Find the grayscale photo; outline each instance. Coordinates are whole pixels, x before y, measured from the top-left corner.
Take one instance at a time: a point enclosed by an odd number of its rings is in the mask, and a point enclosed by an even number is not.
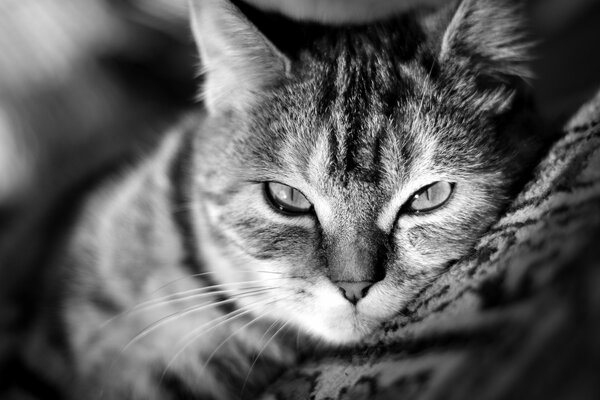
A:
[[[600,0],[0,0],[0,400],[600,400]]]

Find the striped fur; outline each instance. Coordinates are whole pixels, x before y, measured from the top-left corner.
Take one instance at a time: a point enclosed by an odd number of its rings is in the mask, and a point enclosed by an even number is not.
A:
[[[304,352],[294,344],[296,337],[312,349],[316,344],[341,345],[359,342],[396,315],[432,280],[471,251],[474,243],[496,218],[528,172],[536,152],[530,108],[522,84],[522,37],[510,41],[496,34],[487,39],[506,50],[495,69],[479,69],[484,55],[471,51],[480,38],[471,36],[472,27],[488,23],[465,11],[473,7],[501,7],[486,1],[468,1],[437,13],[416,11],[366,25],[329,26],[288,21],[222,0],[192,0],[192,23],[206,73],[204,91],[207,111],[168,134],[153,154],[91,194],[67,245],[68,251],[57,261],[51,301],[59,308],[69,352],[49,356],[70,366],[70,373],[50,378],[64,381],[70,398],[144,399],[253,397],[259,388]],[[315,214],[291,217],[275,212],[264,197],[264,182],[279,182],[298,188],[314,205]],[[453,182],[456,187],[448,204],[432,213],[407,213],[405,204],[418,189],[437,181]],[[375,281],[365,298],[355,305],[345,299],[333,281]],[[289,43],[284,42],[277,26],[295,32]],[[56,323],[53,317],[41,322],[48,327]],[[511,54],[505,43],[515,44]],[[503,16],[515,12],[509,6]]]

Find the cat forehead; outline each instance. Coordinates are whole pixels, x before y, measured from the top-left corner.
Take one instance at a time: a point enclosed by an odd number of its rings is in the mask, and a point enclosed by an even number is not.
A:
[[[464,122],[475,118],[464,110],[450,109],[461,102],[446,93],[440,78],[440,67],[428,54],[421,35],[418,28],[409,25],[409,30],[399,31],[393,27],[375,25],[352,30],[342,27],[317,42],[296,60],[290,77],[268,93],[263,102],[251,112],[250,124],[244,132],[247,138],[239,143],[254,160],[259,157],[260,168],[280,171],[282,176],[300,176],[307,181],[338,192],[347,187],[358,187],[362,193],[369,187],[380,193],[392,193],[404,182],[411,179],[411,171],[429,169],[459,160],[461,156],[453,156],[454,160],[448,160],[446,155],[453,153],[443,150],[454,143],[465,144],[469,136],[453,118]],[[465,154],[477,150],[466,145],[461,151]]]
[[[363,183],[378,183],[382,181],[397,181],[414,161],[427,153],[431,156],[437,137],[428,138],[430,132],[421,124],[413,123],[414,117],[430,97],[429,89],[430,83],[422,66],[397,64],[394,74],[370,64],[360,63],[342,53],[334,62],[320,64],[302,77],[287,83],[253,115],[255,122],[249,133],[250,141],[269,148],[266,152],[254,151],[253,154],[269,153],[269,159],[277,158],[282,166],[293,166],[296,172],[336,179],[348,185],[350,181],[359,181]]]
[[[398,190],[425,170],[431,173],[436,150],[436,141],[428,139],[426,133],[416,134],[410,131],[409,122],[385,116],[376,111],[363,112],[359,120],[353,120],[356,110],[341,100],[331,105],[326,113],[313,104],[313,109],[293,106],[287,117],[273,117],[272,123],[264,125],[255,135],[250,134],[257,146],[252,153],[263,157],[262,168],[269,170],[269,180],[276,180],[300,189],[312,199],[329,198],[329,206],[336,204],[336,209],[345,208],[375,213],[380,206],[390,200]]]

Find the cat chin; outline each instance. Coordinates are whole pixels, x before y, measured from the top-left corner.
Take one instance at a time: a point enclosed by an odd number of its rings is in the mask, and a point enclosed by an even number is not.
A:
[[[330,345],[350,345],[361,341],[381,325],[387,315],[383,315],[378,309],[377,304],[381,304],[375,299],[364,299],[355,306],[346,300],[341,294],[338,288],[327,279],[323,278],[312,282],[302,288],[302,293],[290,298],[288,291],[283,291],[281,295],[287,299],[278,301],[266,308],[258,310],[257,314],[267,312],[271,320],[286,322],[302,332]]]
[[[374,331],[380,324],[379,322],[368,318],[358,314],[353,306],[348,305],[348,307],[337,307],[310,311],[292,311],[285,312],[281,310],[272,314],[273,319],[286,321],[302,332],[305,333],[321,342],[331,345],[349,345],[359,342]]]
[[[364,318],[354,313],[351,315],[339,315],[320,321],[321,323],[314,322],[308,329],[312,335],[325,342],[331,345],[335,345],[339,346],[355,344],[361,341],[375,330],[380,325],[376,321]]]
[[[364,339],[367,335],[373,331],[373,329],[355,329],[346,329],[348,330],[337,329],[319,330],[319,332],[313,332],[314,336],[330,345],[339,346],[350,345],[358,343]]]
[[[380,321],[370,318],[363,314],[358,312],[356,308],[348,303],[342,306],[332,307],[327,307],[314,313],[310,313],[295,316],[295,323],[302,330],[308,333],[314,337],[331,345],[351,345],[359,342],[374,331],[380,325]]]

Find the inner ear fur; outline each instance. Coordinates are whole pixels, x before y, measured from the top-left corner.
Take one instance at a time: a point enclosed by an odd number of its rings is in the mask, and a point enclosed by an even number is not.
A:
[[[289,62],[237,7],[228,0],[189,0],[191,24],[195,41],[199,50],[203,74],[205,79],[202,90],[202,97],[209,112],[216,113],[234,110],[243,110],[255,101],[268,86],[285,76]]]

